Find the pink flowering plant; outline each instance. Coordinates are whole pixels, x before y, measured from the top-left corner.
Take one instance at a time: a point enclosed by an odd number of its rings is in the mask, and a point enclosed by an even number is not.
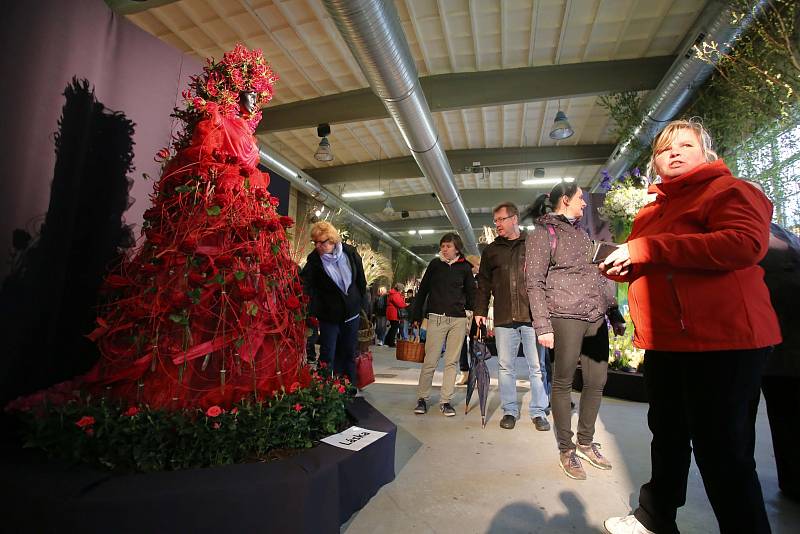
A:
[[[244,400],[228,408],[215,405],[190,410],[174,411],[150,409],[147,405],[125,406],[104,398],[83,397],[77,394],[59,400],[60,404],[54,405],[42,397],[43,406],[24,405],[11,403],[7,409],[18,416],[25,448],[39,448],[52,457],[67,461],[91,464],[111,470],[147,472],[205,467],[253,461],[263,461],[290,454],[294,450],[310,448],[322,438],[342,430],[349,425],[346,407],[356,389],[346,380],[314,372],[305,387],[296,382],[284,388],[268,399],[258,401]]]

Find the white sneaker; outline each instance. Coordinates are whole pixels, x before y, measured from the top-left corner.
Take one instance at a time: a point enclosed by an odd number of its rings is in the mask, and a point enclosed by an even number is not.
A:
[[[604,521],[604,527],[607,533],[612,534],[655,534],[654,532],[646,528],[637,519],[633,514],[621,517],[613,517]]]

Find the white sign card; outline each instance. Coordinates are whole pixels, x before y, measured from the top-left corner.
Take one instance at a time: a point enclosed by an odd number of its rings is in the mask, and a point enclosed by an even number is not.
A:
[[[353,426],[337,434],[332,435],[322,439],[321,441],[330,445],[352,451],[358,451],[386,435],[386,432],[370,430],[355,426]]]

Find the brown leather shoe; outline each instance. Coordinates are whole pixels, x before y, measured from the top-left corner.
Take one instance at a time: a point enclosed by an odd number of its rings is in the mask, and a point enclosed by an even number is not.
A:
[[[560,464],[565,474],[569,477],[578,480],[586,480],[586,474],[579,459],[576,454],[574,449],[560,452]]]

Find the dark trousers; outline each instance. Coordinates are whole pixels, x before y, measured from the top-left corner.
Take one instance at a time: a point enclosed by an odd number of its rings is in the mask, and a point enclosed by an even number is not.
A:
[[[653,436],[651,444],[652,479],[640,489],[639,506],[634,514],[645,527],[660,534],[679,532],[675,521],[678,508],[684,504],[692,449],[710,502],[722,533],[766,533],[770,531],[754,460],[755,431],[754,426],[760,391],[761,373],[767,349],[689,353],[647,351],[644,363],[644,379],[649,399],[648,424]]]
[[[800,377],[784,376],[766,376],[762,377],[761,389],[764,395],[771,432],[779,487],[782,493],[787,497],[800,502],[800,456],[798,456],[797,447],[793,440],[793,433],[797,429],[800,418]]]
[[[398,331],[399,325],[399,320],[389,320],[390,326],[388,331],[384,340],[384,345],[391,347],[395,347],[396,343],[396,339]]]
[[[595,424],[601,403],[603,389],[607,379],[608,357],[608,332],[604,317],[592,323],[580,320],[551,317],[551,322],[554,332],[554,356],[551,403],[557,442],[560,452],[575,448],[571,426],[572,411],[571,402],[571,391],[575,372],[580,359],[583,384],[579,406],[579,416],[577,430],[577,440],[580,445],[591,445],[594,436]]]
[[[467,346],[471,343],[471,338],[466,337],[461,349],[461,352],[459,360],[459,370],[465,373],[469,372],[470,368],[468,351],[469,347]]]
[[[335,375],[346,375],[355,386],[356,382],[356,371],[355,362],[360,318],[343,323],[333,323],[320,321],[320,333],[319,337],[320,351],[319,360],[326,363]]]

